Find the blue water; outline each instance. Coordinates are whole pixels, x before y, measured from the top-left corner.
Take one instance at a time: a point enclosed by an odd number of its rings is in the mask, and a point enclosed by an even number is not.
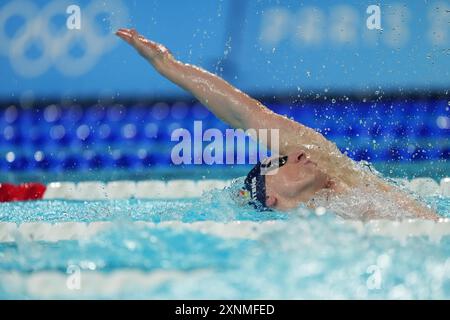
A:
[[[25,222],[86,222],[111,221],[112,227],[85,239],[51,242],[26,240],[18,235],[13,242],[0,243],[0,298],[192,298],[387,298],[450,298],[450,234],[445,234],[437,241],[424,236],[414,237],[403,240],[387,236],[379,236],[357,230],[330,213],[321,216],[302,210],[292,213],[258,213],[248,208],[235,206],[227,190],[216,190],[206,194],[200,199],[150,200],[70,201],[58,200],[2,204],[0,208],[0,222],[12,222],[19,225]],[[200,222],[217,222],[225,226],[239,222],[256,226],[253,231],[254,236],[232,237],[206,232],[190,227]],[[426,201],[435,206],[443,216],[450,216],[450,198],[426,197]],[[68,267],[76,265],[81,269],[80,290],[68,289],[66,282],[72,276],[67,273]],[[181,227],[167,225],[159,228],[136,224],[135,221],[147,221],[159,224],[170,221],[181,222]],[[265,224],[274,222],[280,225],[280,229],[270,229]]]

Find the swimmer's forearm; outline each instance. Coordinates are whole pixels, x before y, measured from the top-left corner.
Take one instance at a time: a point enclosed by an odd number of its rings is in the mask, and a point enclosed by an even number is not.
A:
[[[251,126],[251,118],[255,116],[258,112],[263,112],[268,109],[263,106],[260,102],[250,97],[221,78],[197,66],[183,63],[173,58],[167,60],[163,63],[154,65],[156,70],[168,79],[194,95],[199,101],[210,109],[215,115],[234,128],[241,128],[246,129]]]

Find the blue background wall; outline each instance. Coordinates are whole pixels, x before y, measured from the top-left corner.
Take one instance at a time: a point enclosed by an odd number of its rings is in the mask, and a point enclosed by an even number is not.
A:
[[[234,1],[230,0],[164,1],[83,1],[20,1],[2,0],[0,4],[0,98],[9,100],[29,95],[37,97],[48,96],[90,97],[105,96],[155,96],[186,95],[183,91],[160,76],[126,45],[115,39],[113,32],[118,26],[135,27],[146,36],[169,47],[179,59],[202,66],[225,77],[238,87],[251,93],[276,93],[338,90],[346,92],[361,91],[427,89],[446,88],[450,83],[449,65],[450,51],[450,1],[381,1],[382,31],[368,30],[366,26],[366,9],[373,1]],[[65,9],[70,3],[81,6],[82,26],[80,31],[67,30]],[[85,63],[74,65],[64,60],[64,54],[72,56],[75,63],[86,54],[92,57]],[[18,60],[21,55],[30,60],[30,67]]]

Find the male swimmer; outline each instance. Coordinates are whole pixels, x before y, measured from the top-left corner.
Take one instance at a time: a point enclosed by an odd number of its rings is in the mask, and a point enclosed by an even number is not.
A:
[[[299,123],[273,112],[259,102],[231,85],[219,77],[196,66],[185,64],[175,59],[169,50],[164,46],[147,39],[132,29],[119,29],[115,34],[135,48],[160,74],[191,93],[214,114],[234,128],[249,129],[279,129],[279,149],[281,156],[271,157],[259,163],[251,170],[246,179],[240,197],[248,197],[248,202],[262,210],[275,209],[285,211],[295,208],[302,204],[312,209],[319,207],[330,209],[345,218],[365,220],[385,218],[391,219],[417,218],[438,220],[439,216],[429,208],[395,186],[387,183],[369,170],[364,170],[359,164],[340,152],[336,145],[314,130]],[[272,143],[267,139],[264,143],[270,148]],[[269,174],[271,169],[277,170],[275,174]]]

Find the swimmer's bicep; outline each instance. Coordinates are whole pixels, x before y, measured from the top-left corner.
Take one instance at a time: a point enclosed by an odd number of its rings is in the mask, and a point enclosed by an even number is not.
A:
[[[319,132],[311,128],[300,123],[279,115],[278,114],[275,122],[279,121],[277,127],[280,128],[280,154],[288,154],[295,151],[302,150],[307,153],[311,160],[316,162],[324,171],[333,176],[345,175],[347,181],[357,181],[359,178],[359,173],[354,170],[351,159],[340,151],[336,144],[326,138]]]
[[[314,129],[302,124],[300,118],[298,122],[268,110],[262,118],[259,113],[253,118],[254,124],[262,128],[267,128],[278,129],[279,133],[278,146],[279,154],[286,155],[294,151],[302,150],[328,174],[341,180],[349,186],[354,186],[361,183],[362,174],[355,168],[354,163],[347,155],[342,153],[334,142],[330,141],[319,132]],[[271,141],[265,144],[271,149],[273,155],[275,150]]]
[[[317,131],[298,122],[281,115],[275,113],[268,109],[267,109],[262,112],[257,112],[250,117],[247,122],[246,129],[250,129],[252,128],[257,130],[268,129],[266,142],[264,135],[259,134],[260,142],[267,145],[273,152],[275,148],[278,148],[280,154],[287,154],[300,148],[306,151],[310,150],[312,156],[321,155],[322,157],[327,155],[326,148],[331,143]]]

